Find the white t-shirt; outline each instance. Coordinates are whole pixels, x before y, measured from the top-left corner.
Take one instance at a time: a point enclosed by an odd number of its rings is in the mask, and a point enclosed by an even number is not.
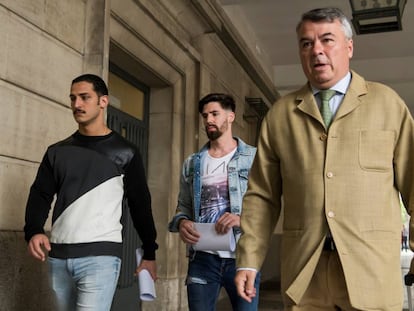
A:
[[[230,202],[228,186],[227,172],[228,164],[236,151],[237,147],[235,149],[223,157],[217,158],[211,156],[207,153],[203,159],[201,174],[201,182],[202,184],[200,206],[200,222],[207,223],[216,223],[219,218],[226,212],[230,212]],[[217,254],[223,258],[234,258],[234,254],[231,252],[216,251],[218,252],[208,252]]]

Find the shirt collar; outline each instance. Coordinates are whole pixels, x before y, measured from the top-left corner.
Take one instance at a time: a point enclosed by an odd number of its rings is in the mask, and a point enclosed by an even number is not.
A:
[[[329,89],[332,89],[341,94],[345,94],[347,89],[348,89],[351,79],[351,74],[349,71],[344,78],[343,78],[339,81],[333,86]],[[315,87],[311,85],[313,95],[315,95],[321,90]]]

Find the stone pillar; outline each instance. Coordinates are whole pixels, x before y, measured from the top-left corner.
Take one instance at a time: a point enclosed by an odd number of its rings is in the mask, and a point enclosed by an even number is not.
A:
[[[109,49],[110,37],[109,32],[110,10],[110,5],[108,0],[86,0],[85,33],[85,41],[84,46],[85,52],[83,69],[85,73],[93,73],[102,77],[106,82],[109,68]]]

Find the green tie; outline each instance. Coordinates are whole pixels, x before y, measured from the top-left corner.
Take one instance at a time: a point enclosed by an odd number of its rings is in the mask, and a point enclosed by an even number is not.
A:
[[[329,106],[329,100],[335,95],[336,91],[334,90],[329,89],[327,90],[322,90],[318,93],[321,99],[321,114],[325,124],[328,129],[332,119],[332,112]]]

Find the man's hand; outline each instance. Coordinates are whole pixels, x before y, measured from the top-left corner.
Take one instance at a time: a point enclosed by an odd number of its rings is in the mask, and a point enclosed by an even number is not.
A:
[[[194,222],[186,219],[182,219],[179,224],[179,233],[181,238],[184,242],[188,244],[192,244],[192,245],[197,243],[200,237],[200,235],[196,229],[194,227]]]
[[[136,277],[139,273],[141,271],[145,269],[146,270],[150,273],[151,276],[154,281],[157,279],[157,275],[156,262],[155,260],[142,260],[140,264],[136,269],[135,271],[135,275]]]
[[[238,295],[245,300],[249,302],[252,302],[252,297],[253,299],[256,295],[256,289],[254,286],[254,284],[257,272],[256,271],[248,270],[239,270],[236,274],[235,279],[235,283]]]
[[[49,252],[51,249],[49,238],[44,234],[35,234],[30,240],[28,244],[28,253],[36,259],[43,261],[45,261],[46,257],[45,250]]]
[[[235,226],[240,228],[240,216],[238,215],[226,212],[219,218],[215,225],[216,232],[220,234],[224,234],[226,233]]]

